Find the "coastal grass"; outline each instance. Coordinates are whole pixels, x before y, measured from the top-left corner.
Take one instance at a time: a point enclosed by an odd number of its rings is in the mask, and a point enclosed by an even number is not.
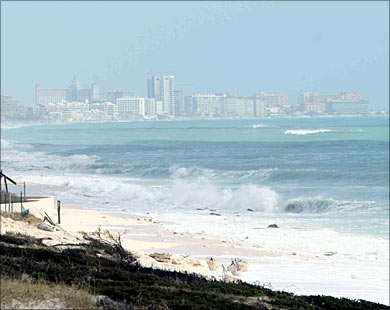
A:
[[[20,212],[11,212],[1,211],[0,214],[2,217],[11,219],[15,221],[21,221],[27,223],[31,225],[37,225],[41,223],[42,221],[42,220],[29,213],[26,217],[22,216]]]
[[[55,300],[55,304],[61,307],[65,307],[69,309],[95,309],[97,308],[93,298],[86,289],[74,286],[69,286],[62,284],[58,284],[48,283],[42,280],[34,280],[24,274],[23,280],[19,279],[14,279],[4,276],[1,277],[1,308],[4,309],[13,305],[17,305],[27,307],[31,306],[42,307],[47,304],[49,300]]]
[[[276,309],[323,310],[327,309],[348,310],[359,309],[363,310],[378,309],[389,309],[389,307],[375,303],[364,301],[355,301],[344,298],[336,298],[328,296],[297,296],[291,293],[274,291],[267,288],[242,282],[232,283],[206,279],[199,275],[141,267],[131,254],[123,249],[120,244],[111,244],[92,239],[90,243],[81,244],[60,250],[52,247],[39,246],[36,242],[31,246],[27,245],[35,241],[19,235],[8,234],[0,236],[1,275],[21,279],[27,275],[36,282],[40,281],[73,288],[83,288],[93,295],[105,295],[112,301],[109,308],[144,309],[202,309],[207,310],[228,309],[253,310]]]

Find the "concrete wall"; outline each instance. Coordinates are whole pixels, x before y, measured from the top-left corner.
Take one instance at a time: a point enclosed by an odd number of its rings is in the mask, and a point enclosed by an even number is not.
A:
[[[30,213],[39,218],[43,219],[45,211],[56,224],[57,222],[57,209],[55,204],[54,197],[28,197],[26,202],[22,203],[23,207],[30,210]],[[16,212],[20,212],[20,203],[13,203],[13,209],[14,213]],[[8,204],[1,204],[1,211],[8,211]]]

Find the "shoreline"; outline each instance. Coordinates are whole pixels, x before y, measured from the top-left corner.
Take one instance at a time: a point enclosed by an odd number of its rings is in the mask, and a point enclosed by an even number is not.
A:
[[[161,122],[184,121],[207,121],[234,120],[256,120],[285,119],[290,119],[331,118],[365,118],[386,117],[388,118],[390,114],[388,113],[359,114],[343,115],[334,115],[330,114],[318,115],[293,115],[289,116],[285,115],[276,116],[260,117],[214,117],[210,118],[192,117],[163,118],[159,119],[128,120],[106,121],[95,121],[73,122],[52,122],[18,121],[10,121],[2,120],[1,125],[1,129],[12,129],[29,126],[50,125],[82,124],[90,124],[113,123],[128,123],[151,122]]]
[[[91,233],[95,232],[100,228],[102,232],[107,230],[113,233],[121,233],[123,248],[133,252],[143,266],[174,271],[194,272],[209,278],[221,278],[223,273],[222,265],[212,272],[207,265],[207,259],[212,258],[226,267],[231,263],[231,259],[238,258],[248,261],[248,272],[244,272],[240,277],[232,277],[248,283],[259,283],[275,290],[281,290],[300,295],[330,295],[336,297],[345,297],[353,299],[362,299],[389,305],[388,294],[388,286],[379,285],[379,281],[364,281],[353,278],[349,281],[335,276],[329,277],[324,277],[320,269],[326,269],[330,263],[335,268],[342,268],[341,264],[331,258],[319,257],[308,254],[255,248],[244,241],[231,239],[226,240],[206,233],[183,233],[169,230],[165,226],[169,223],[157,221],[150,215],[141,216],[122,211],[108,211],[84,209],[82,205],[74,204],[64,204],[61,208],[61,222],[60,227],[67,232],[60,231],[54,232],[57,237],[47,241],[49,245],[61,243],[78,243],[83,241],[81,232]],[[150,255],[156,253],[169,253],[172,259],[168,262],[156,262]],[[24,228],[23,232],[41,237],[46,234],[38,230],[30,231]],[[7,230],[7,226],[2,222],[2,234]],[[16,227],[14,232],[20,232],[21,228]],[[53,232],[45,233],[54,236]]]
[[[155,252],[164,253],[170,253],[176,257],[189,256],[203,261],[210,257],[227,267],[233,258],[240,258],[248,262],[248,272],[242,273],[241,280],[250,283],[259,282],[265,285],[269,285],[278,290],[285,290],[300,295],[312,294],[317,295],[331,295],[337,297],[345,297],[355,299],[364,299],[389,305],[388,295],[389,287],[385,279],[376,281],[359,279],[352,276],[348,282],[345,278],[331,276],[326,278],[320,269],[326,270],[330,265],[337,269],[343,268],[343,264],[330,257],[321,257],[308,253],[294,253],[284,250],[279,251],[255,248],[245,241],[230,239],[225,240],[220,237],[210,235],[206,233],[183,233],[169,230],[165,226],[169,223],[156,221],[151,215],[140,216],[123,211],[100,211],[80,209],[81,205],[65,205],[64,210],[64,216],[70,219],[79,216],[75,214],[85,214],[90,220],[84,220],[83,229],[92,231],[101,226],[102,230],[108,229],[113,232],[124,232],[127,228],[128,232],[122,236],[124,247],[130,250],[147,254],[151,254]],[[73,232],[81,224],[73,221],[71,225],[61,225]],[[222,276],[222,266],[210,274],[216,277]],[[381,286],[378,282],[382,282],[386,286]]]

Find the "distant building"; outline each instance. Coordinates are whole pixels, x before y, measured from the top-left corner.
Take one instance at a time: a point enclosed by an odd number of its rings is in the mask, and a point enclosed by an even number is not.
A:
[[[161,101],[155,101],[156,110],[156,114],[159,115],[166,115],[166,114],[163,108],[163,102]],[[148,98],[151,99],[155,99],[153,98]]]
[[[233,94],[228,94],[223,97],[223,106],[221,112],[224,116],[237,117],[254,117],[254,97],[243,96],[237,96]]]
[[[186,96],[184,101],[185,101],[184,107],[185,115],[190,116],[217,117],[221,117],[225,116],[230,117],[253,117],[255,112],[254,101],[254,97],[242,96],[238,96],[234,94],[217,94],[195,94],[191,96]]]
[[[309,93],[311,92],[306,92],[298,97],[298,104],[299,108],[302,112],[309,113],[323,113],[344,114],[348,114],[369,113],[369,102],[365,100],[362,100],[362,96],[357,92],[348,91],[335,95],[324,95],[317,92]]]
[[[262,117],[266,116],[270,114],[277,115],[281,113],[289,108],[287,95],[278,94],[274,93],[262,92],[256,92],[254,98],[254,114],[258,117]]]
[[[348,92],[343,92],[338,95],[339,99],[347,102],[358,102],[362,100],[362,98],[361,94],[357,92],[347,91]]]
[[[11,96],[1,95],[1,119],[4,120],[22,120],[27,119],[30,113],[29,108],[26,106],[22,105],[12,97]]]
[[[145,117],[155,116],[157,113],[157,107],[156,102],[154,98],[144,98],[145,112]],[[161,105],[162,105],[161,101],[160,104]]]
[[[79,99],[80,93],[79,95],[80,88],[78,78],[77,76],[74,76],[74,79],[71,85],[69,86],[68,91],[68,95],[66,99],[69,102],[77,102]]]
[[[266,115],[266,104],[264,96],[260,93],[256,93],[254,97],[254,115],[257,117],[265,117]]]
[[[130,97],[122,97],[117,99],[118,113],[118,118],[123,120],[136,119],[144,118],[148,116],[152,116],[157,114],[157,109],[156,102],[154,98]]]
[[[36,106],[41,105],[47,105],[51,103],[55,104],[60,102],[62,101],[66,101],[68,97],[68,90],[66,89],[42,89],[39,84],[36,84],[35,88],[36,94]]]
[[[99,89],[98,87],[94,82],[91,87],[90,100],[91,102],[95,102],[95,101],[99,100]]]
[[[332,100],[337,100],[339,96],[335,95],[322,95],[317,92],[304,92],[303,94],[298,97],[298,106],[300,111],[308,113],[322,113],[326,112],[326,105],[327,101]]]
[[[337,100],[332,100],[327,102],[327,112],[333,114],[342,114],[346,115],[355,114],[366,114],[370,112],[369,102],[366,100],[353,101]]]
[[[194,107],[194,101],[192,96],[185,96],[184,99],[184,114],[187,116],[194,116],[196,113],[196,107]]]
[[[196,95],[189,96],[186,100],[186,105],[188,105],[187,110],[192,110],[193,115],[207,117],[223,116],[223,105],[224,101],[222,100],[228,95],[224,94],[194,94]]]
[[[36,94],[36,106],[41,105],[56,104],[63,101],[72,102],[86,102],[87,99],[91,103],[99,99],[99,92],[98,88],[96,84],[92,84],[91,88],[83,89],[80,88],[79,83],[77,76],[75,76],[71,85],[66,89],[44,89],[37,83],[35,88]]]
[[[254,115],[254,97],[249,96],[245,96],[243,97],[238,97],[238,104],[243,107],[243,114],[241,114],[245,117],[253,117]]]
[[[181,116],[185,115],[185,108],[184,104],[183,91],[181,90],[175,90],[174,93],[174,115],[177,116]]]
[[[116,90],[112,90],[107,92],[107,101],[117,104],[116,100],[119,98],[126,97],[135,97],[135,91],[130,91]]]
[[[222,98],[222,105],[220,111],[222,115],[229,116],[237,116],[241,114],[243,112],[238,105],[238,103],[237,96],[233,94],[228,94]]]
[[[108,120],[117,120],[118,118],[118,108],[117,104],[112,103],[107,101],[103,102],[96,102],[92,104],[89,105],[91,111],[94,110],[99,110],[105,112]]]
[[[64,102],[59,105],[61,112],[61,118],[63,121],[70,122],[79,122],[83,120],[87,120],[89,118],[90,112],[90,107],[88,103],[73,101],[71,102]]]
[[[162,105],[163,113],[169,115],[176,115],[175,106],[175,77],[172,75],[162,75],[160,76],[152,76],[148,78],[147,82],[148,98],[153,98],[157,101],[161,101]]]

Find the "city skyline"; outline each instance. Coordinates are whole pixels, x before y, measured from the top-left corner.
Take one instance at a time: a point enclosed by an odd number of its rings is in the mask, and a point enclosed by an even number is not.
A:
[[[171,85],[173,79],[173,89],[169,84],[169,92],[172,93],[180,92],[183,97],[183,91],[175,89],[175,81],[176,79],[174,75],[163,74],[161,75],[147,76],[147,95],[140,95],[135,89],[122,89],[116,88],[110,89],[105,92],[101,92],[98,84],[92,83],[89,88],[81,88],[79,82],[78,76],[74,75],[72,84],[68,87],[63,87],[65,86],[54,88],[42,87],[41,83],[35,83],[34,103],[26,106],[35,106],[38,104],[42,104],[38,98],[38,93],[41,92],[49,91],[49,94],[43,94],[46,96],[51,96],[58,99],[55,103],[62,101],[69,102],[75,101],[80,102],[84,102],[87,98],[90,103],[95,99],[105,100],[110,102],[114,102],[113,98],[118,97],[116,98],[127,96],[134,97],[155,98],[160,101],[168,100],[169,105],[175,105],[175,98],[170,94],[169,98],[165,99],[163,95],[164,91],[162,91],[166,86],[158,84],[161,94],[156,94],[155,83],[151,84],[151,79],[169,77],[170,83]],[[324,93],[320,91],[313,91],[305,90],[292,99],[287,95],[281,95],[285,98],[283,100],[286,105],[288,100],[290,100],[289,104],[299,106],[301,101],[300,97],[305,93],[322,94]],[[241,97],[255,97],[260,93],[279,94],[284,93],[281,91],[275,92],[264,89],[257,89],[248,94],[234,94],[236,96]],[[231,91],[220,92],[210,91],[212,92],[205,93],[197,92],[184,94],[184,96],[189,96],[209,94],[233,94]],[[339,87],[337,93],[361,93],[357,90],[346,90]],[[14,95],[3,93],[4,96],[10,96],[18,100]],[[81,95],[81,100],[74,92],[77,90]],[[59,93],[59,95],[50,94],[50,92]],[[86,85],[85,83],[81,85]]]
[[[343,90],[360,91],[369,100],[374,110],[389,110],[388,85],[388,2],[375,2],[305,3],[300,2],[282,3],[247,3],[196,2],[186,3],[130,3],[78,2],[66,3],[20,2],[14,3],[2,2],[2,58],[2,93],[12,96],[22,103],[30,106],[34,105],[34,84],[38,82],[46,88],[57,88],[68,83],[69,76],[78,75],[82,83],[80,88],[89,88],[92,83],[97,83],[102,93],[115,89],[135,90],[138,96],[147,97],[145,78],[152,71],[176,75],[176,88],[188,95],[198,93],[223,93],[232,92],[244,96],[263,90],[285,94],[290,98],[296,98],[305,91],[325,93],[336,93]],[[62,25],[55,18],[58,14],[73,22]],[[98,22],[103,19],[107,21],[105,29]],[[24,27],[18,27],[19,20],[23,20]],[[274,21],[285,20],[280,26]],[[149,16],[145,21],[141,16]]]

